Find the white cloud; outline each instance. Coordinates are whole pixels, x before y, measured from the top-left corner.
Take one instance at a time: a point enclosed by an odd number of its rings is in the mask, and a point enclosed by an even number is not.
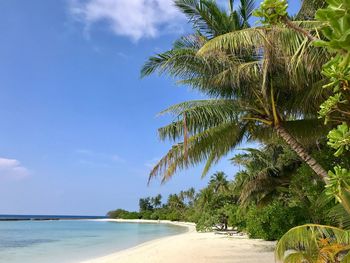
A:
[[[10,177],[18,179],[25,177],[29,175],[29,173],[28,169],[21,165],[21,164],[18,160],[5,158],[0,157],[0,177]]]
[[[85,24],[88,29],[93,24],[100,22],[105,22],[109,25],[111,30],[117,35],[129,37],[134,41],[137,41],[142,38],[153,38],[164,32],[172,32],[180,30],[179,23],[183,18],[182,14],[173,6],[173,0],[70,0],[70,10],[73,15]]]
[[[75,151],[79,156],[79,162],[85,164],[92,164],[100,166],[109,166],[113,164],[114,163],[124,163],[127,161],[120,156],[116,154],[109,154],[105,153],[97,152],[87,149],[79,149]]]

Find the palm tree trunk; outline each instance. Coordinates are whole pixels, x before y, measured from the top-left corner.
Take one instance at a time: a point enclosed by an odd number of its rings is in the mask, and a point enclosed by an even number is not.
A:
[[[288,27],[294,30],[295,31],[300,33],[306,37],[311,41],[314,41],[319,40],[319,39],[315,37],[306,30],[299,26],[295,24],[286,17],[284,17],[283,19],[282,17],[282,22]]]
[[[297,154],[305,163],[307,163],[310,168],[327,184],[328,180],[328,173],[306,150],[288,131],[281,126],[280,127],[279,125],[274,127],[275,130],[278,136],[280,136]]]

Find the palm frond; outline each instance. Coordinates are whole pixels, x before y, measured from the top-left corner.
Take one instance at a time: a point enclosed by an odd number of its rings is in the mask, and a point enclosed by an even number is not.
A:
[[[184,135],[184,116],[186,116],[186,126],[190,135],[196,134],[217,126],[228,123],[237,123],[238,119],[237,110],[238,106],[231,100],[219,99],[221,100],[201,100],[185,102],[174,105],[160,113],[161,115],[168,114],[175,115],[176,121],[158,130],[159,136],[161,140],[169,139],[174,141]]]
[[[255,8],[255,0],[240,0],[240,4],[237,10],[242,20],[242,27],[247,28],[249,27],[249,23],[248,21],[252,14]]]
[[[342,251],[342,249],[347,250],[349,249],[350,239],[350,232],[336,227],[313,224],[308,224],[306,225],[298,226],[291,229],[281,238],[277,244],[275,252],[276,258],[280,260],[284,261],[287,251],[292,251],[304,253],[315,262],[321,256],[330,256],[326,253],[322,255],[322,251],[326,252],[327,248],[335,244],[342,245],[337,251],[338,252]]]
[[[283,261],[285,263],[297,263],[306,262],[310,262],[307,257],[306,253],[305,253],[298,251],[294,251],[296,252],[292,252],[285,257]]]
[[[207,130],[192,136],[188,138],[187,155],[185,159],[184,152],[184,147],[183,143],[179,143],[173,146],[170,150],[155,166],[151,171],[149,179],[159,176],[161,177],[163,183],[170,179],[175,172],[195,165],[207,160],[210,156],[214,155],[215,156],[210,158],[214,161],[225,155],[240,143],[243,139],[245,132],[245,127],[235,123],[228,123]]]
[[[255,47],[262,46],[262,41],[264,38],[264,33],[265,29],[260,27],[253,28],[248,28],[231,32],[218,36],[215,38],[210,40],[196,53],[200,56],[207,55],[211,53],[216,50],[220,50],[225,51],[229,50],[233,54],[237,54],[241,53],[245,48],[250,50]]]
[[[316,119],[304,119],[284,121],[280,124],[287,129],[290,134],[297,139],[301,143],[306,146],[309,145],[316,145],[317,141],[326,136],[330,128],[329,126],[325,125],[323,121],[315,118]]]
[[[232,16],[227,14],[226,11],[220,8],[216,1],[208,0],[176,0],[175,4],[180,10],[180,11],[186,15],[190,23],[192,23],[193,27],[209,37],[214,37],[221,34],[234,30],[239,27],[239,22]]]
[[[245,169],[245,173],[242,173],[239,178],[235,178],[234,187],[240,194],[239,200],[242,205],[246,205],[248,202],[253,201],[260,203],[267,198],[275,197],[279,190],[288,186],[290,182],[292,173],[294,172],[300,162],[295,153],[294,153],[284,145],[270,144],[260,149],[252,149],[254,148],[240,149],[248,152],[246,153],[237,155],[231,159],[235,164],[243,165]]]
[[[141,70],[141,77],[147,76],[158,71],[159,74],[167,73],[172,76],[177,76],[183,74],[187,68],[184,63],[188,63],[190,65],[200,63],[203,61],[195,57],[196,49],[184,48],[179,49],[173,49],[156,55],[149,58],[147,62],[144,65]]]
[[[350,217],[348,211],[339,203],[333,207],[330,211],[330,216],[334,218],[335,222],[344,229],[349,230],[350,230]]]

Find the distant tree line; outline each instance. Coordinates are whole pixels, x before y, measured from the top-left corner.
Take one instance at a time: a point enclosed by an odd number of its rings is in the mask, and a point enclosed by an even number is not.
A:
[[[230,228],[234,228],[247,233],[253,238],[262,238],[268,240],[274,240],[279,238],[292,227],[307,223],[312,223],[334,225],[342,219],[332,212],[336,206],[334,197],[325,194],[323,181],[306,165],[298,157],[291,149],[278,140],[259,149],[245,149],[244,153],[238,154],[231,159],[234,165],[241,167],[240,171],[235,175],[233,180],[229,180],[223,172],[217,172],[212,175],[206,187],[198,191],[193,188],[169,195],[164,203],[162,195],[153,196],[139,199],[139,212],[131,212],[120,209],[108,212],[108,216],[112,218],[133,219],[144,219],[182,221],[196,222],[198,231],[210,231],[214,229],[224,230]],[[350,165],[350,158],[346,157],[340,159],[331,154],[331,149],[327,148],[321,141],[318,147],[311,147],[310,150],[317,160],[326,167],[331,167],[336,161],[346,165]]]

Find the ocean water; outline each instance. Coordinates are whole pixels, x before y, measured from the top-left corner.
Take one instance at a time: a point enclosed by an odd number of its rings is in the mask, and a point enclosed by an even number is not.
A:
[[[11,215],[1,214],[0,217],[0,221],[11,220],[49,220],[68,219],[104,219],[108,217],[104,216],[82,216],[62,215]]]
[[[0,263],[73,263],[105,255],[140,244],[153,239],[185,232],[186,228],[164,224],[148,224],[105,222],[94,220],[55,220],[51,221],[0,221]]]

